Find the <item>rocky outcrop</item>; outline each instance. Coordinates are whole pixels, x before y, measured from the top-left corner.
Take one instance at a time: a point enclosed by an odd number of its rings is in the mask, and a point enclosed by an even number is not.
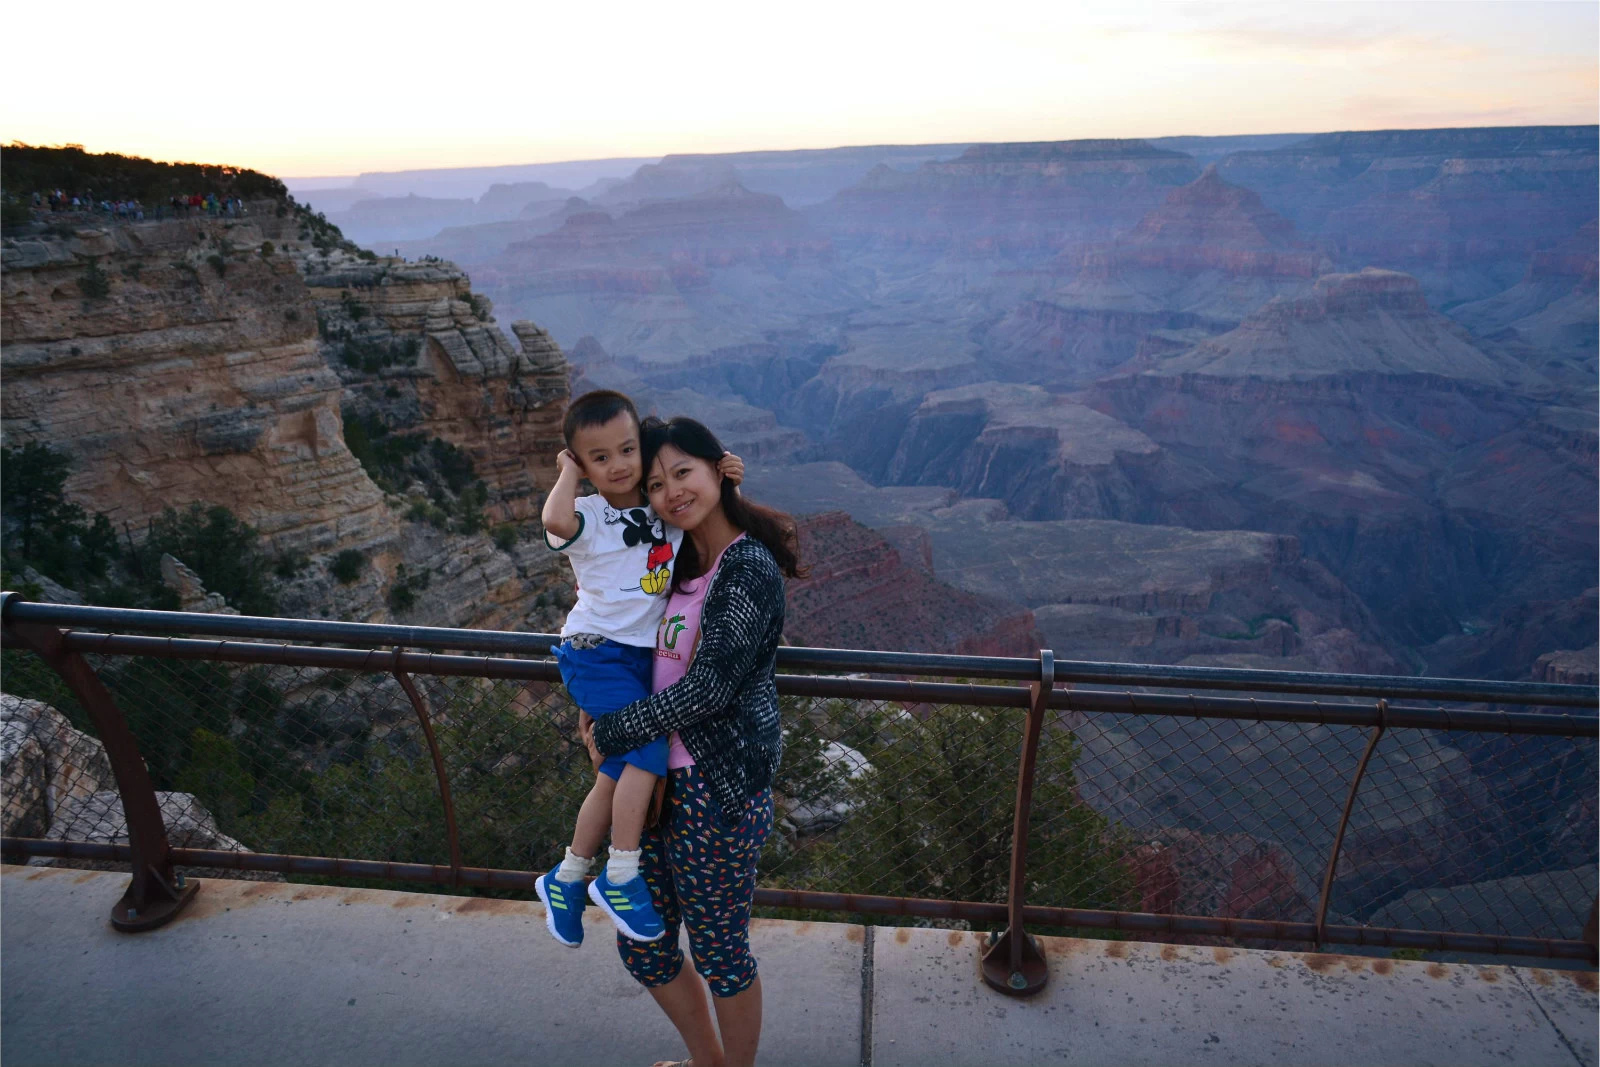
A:
[[[1163,828],[1158,839],[1136,847],[1126,861],[1134,880],[1139,912],[1306,922],[1314,919],[1314,899],[1305,896],[1294,858],[1279,845],[1244,834],[1203,833],[1177,827]],[[1209,943],[1197,938],[1191,943]]]
[[[191,612],[238,615],[238,611],[227,604],[225,598],[219,594],[208,592],[199,576],[189,567],[169,554],[164,553],[159,560],[160,573],[163,583],[178,596],[179,610]]]
[[[1004,378],[1050,384],[1085,382],[1125,363],[1136,355],[1146,334],[1161,330],[1201,328],[1213,334],[1225,330],[1274,297],[1300,291],[1332,267],[1325,255],[1300,239],[1289,221],[1264,206],[1253,192],[1227,183],[1210,167],[1195,181],[1178,188],[1128,232],[1046,268],[1047,275],[1067,275],[1067,283],[1052,286],[1040,300],[1021,303],[986,332],[985,349]]]
[[[1171,664],[1202,656],[1253,656],[1250,666],[1379,673],[1401,673],[1402,665],[1388,649],[1377,621],[1356,596],[1324,568],[1304,558],[1294,538],[1236,530],[1207,532],[1109,521],[1018,521],[998,501],[955,501],[954,491],[919,487],[873,488],[838,463],[751,468],[751,496],[801,514],[829,504],[842,505],[856,521],[871,525],[896,546],[900,558],[964,592],[1030,609],[1042,640],[1061,658]]]
[[[1597,143],[1595,126],[1533,127],[1351,132],[1319,135],[1274,150],[1240,152],[1222,159],[1217,166],[1225,179],[1257,191],[1268,206],[1291,219],[1302,233],[1326,246],[1342,269],[1372,265],[1416,274],[1432,301],[1441,305],[1489,297],[1518,281],[1537,251],[1565,238],[1576,226],[1597,214]]]
[[[1600,645],[1592,644],[1586,648],[1577,650],[1561,650],[1543,654],[1535,662],[1532,674],[1533,680],[1561,684],[1594,686],[1600,678]]]
[[[150,517],[192,503],[221,504],[257,529],[271,551],[310,559],[282,591],[283,611],[370,621],[402,614],[415,623],[548,627],[558,617],[564,586],[555,559],[482,534],[458,534],[448,546],[407,529],[411,501],[396,493],[386,497],[345,445],[344,414],[373,414],[387,427],[440,439],[466,452],[489,491],[489,518],[522,522],[537,514],[567,397],[567,366],[558,346],[538,325],[518,323],[516,345],[494,324],[489,305],[452,264],[375,259],[325,239],[307,219],[267,202],[241,220],[203,219],[121,224],[64,238],[5,239],[3,425],[8,443],[37,439],[71,455],[68,497],[139,537]],[[199,576],[168,568],[188,607],[202,611],[208,602]],[[363,561],[354,581],[334,581],[326,561],[345,550]]]
[[[567,365],[560,349],[546,331],[530,321],[512,324],[519,343],[515,346],[493,321],[491,304],[473,293],[466,275],[450,263],[344,260],[326,267],[312,262],[308,279],[324,337],[324,357],[345,383],[347,408],[379,415],[391,429],[422,432],[465,450],[489,488],[491,510],[499,519],[526,520],[534,516],[550,479],[548,458],[560,450],[559,423],[567,395]]]
[[[906,565],[899,552],[880,536],[839,511],[806,517],[799,524],[801,557],[810,572],[806,578],[789,580],[785,638],[792,644],[820,647],[880,649],[894,651],[1023,656],[1036,655],[1039,644],[1031,613],[1014,602],[991,596],[975,595],[940,582],[924,569]]]
[[[1466,333],[1430,307],[1416,279],[1397,272],[1368,269],[1355,274],[1324,276],[1306,296],[1277,299],[1246,319],[1237,329],[1202,343],[1192,351],[1162,364],[1154,373],[1170,376],[1192,375],[1279,380],[1346,377],[1351,375],[1418,376],[1496,387],[1525,388],[1538,385],[1538,379],[1514,363],[1477,348]]]
[[[1534,254],[1524,277],[1510,288],[1489,298],[1454,306],[1448,313],[1479,336],[1507,345],[1540,373],[1579,389],[1589,389],[1595,380],[1600,339],[1600,302],[1597,298],[1597,280],[1600,276],[1597,253],[1597,222],[1591,219],[1569,239]]]
[[[100,741],[74,728],[62,713],[42,702],[0,693],[0,775],[5,783],[3,833],[8,836],[45,837],[61,822],[65,806],[116,787],[110,764]]]
[[[320,553],[392,537],[394,526],[380,494],[344,444],[340,416],[341,387],[317,350],[315,312],[302,278],[289,256],[261,254],[279,219],[258,222],[188,220],[80,231],[71,238],[7,242],[4,259],[3,366],[6,386],[0,405],[8,441],[39,440],[65,451],[76,460],[66,488],[71,496],[135,532],[166,508],[195,502],[224,503],[278,548]],[[105,279],[105,293],[84,282],[92,264]]]
[[[1133,224],[1176,186],[1192,181],[1200,172],[1192,157],[1135,140],[1083,140],[1079,141],[975,145],[953,159],[929,162],[909,173],[883,165],[815,211],[819,219],[843,240],[869,240],[878,245],[952,250],[970,257],[1053,254],[1075,243],[1102,241]]]
[[[966,496],[1002,499],[1015,514],[1030,518],[1133,518],[1141,511],[1137,484],[1141,470],[1155,462],[1160,448],[1142,433],[1085,405],[1034,386],[991,383],[930,392],[912,414],[885,474],[895,484],[944,484]]]
[[[1242,526],[1295,533],[1310,555],[1338,573],[1408,642],[1426,645],[1485,611],[1502,612],[1513,599],[1548,598],[1580,586],[1579,563],[1595,531],[1580,502],[1593,498],[1593,468],[1580,427],[1563,436],[1564,416],[1540,414],[1551,385],[1498,349],[1484,346],[1429,306],[1416,280],[1393,272],[1371,270],[1321,278],[1309,294],[1273,300],[1234,329],[1173,355],[1154,353],[1146,369],[1101,380],[1087,401],[1156,440],[1185,478],[1150,483],[1145,500],[1162,500],[1161,520],[1211,528]]]

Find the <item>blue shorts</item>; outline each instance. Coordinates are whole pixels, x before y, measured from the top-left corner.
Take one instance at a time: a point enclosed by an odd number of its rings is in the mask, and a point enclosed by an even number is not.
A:
[[[651,694],[654,648],[628,646],[607,639],[593,649],[575,649],[564,641],[553,649],[568,694],[582,710],[597,720]],[[618,780],[626,763],[662,777],[667,773],[668,739],[663,736],[623,755],[607,757],[599,769],[601,773]]]

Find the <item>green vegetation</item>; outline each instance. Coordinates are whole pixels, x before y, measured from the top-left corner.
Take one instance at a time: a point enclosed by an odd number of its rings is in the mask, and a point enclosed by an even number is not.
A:
[[[4,517],[4,570],[16,574],[30,567],[101,605],[177,609],[177,596],[160,581],[160,557],[170,553],[197,572],[209,591],[223,595],[231,605],[248,614],[273,614],[277,609],[273,562],[264,555],[255,530],[223,507],[193,504],[182,512],[170,508],[148,524],[143,541],[135,545],[128,530],[122,541],[103,512],[89,518],[82,508],[66,500],[64,488],[72,464],[69,457],[45,445],[33,442],[0,450],[0,512]]]
[[[341,250],[361,258],[363,249],[346,239],[336,225],[328,221],[322,213],[313,211],[295,202],[293,209],[295,217],[299,223],[298,240],[310,242],[315,249],[325,255],[335,250]]]
[[[1298,634],[1298,628],[1291,616],[1281,613],[1264,613],[1252,617],[1246,622],[1247,630],[1243,631],[1233,631],[1210,635],[1227,640],[1253,640],[1260,637],[1266,623],[1270,620],[1276,620],[1286,623]]]
[[[110,278],[99,266],[97,260],[90,259],[78,281],[79,288],[85,298],[92,299],[102,299],[109,295],[110,289]]]
[[[368,374],[377,374],[383,369],[395,366],[415,366],[420,352],[420,341],[415,337],[398,340],[392,339],[385,343],[352,338],[345,339],[341,346],[341,360],[348,366]]]
[[[208,256],[206,261],[213,269],[219,277],[224,277],[226,273],[226,259],[221,253],[213,253]]]
[[[484,512],[488,495],[486,484],[477,477],[474,463],[466,452],[440,439],[421,434],[392,431],[379,416],[346,409],[343,420],[346,443],[373,481],[387,493],[404,493],[412,484],[420,483],[428,494],[428,500],[415,502],[406,514],[411,521],[425,521],[441,529],[452,529],[464,533],[476,533],[488,528]]]
[[[97,199],[137,198],[150,206],[176,195],[209,194],[246,199],[285,199],[287,188],[277,179],[246,168],[182,162],[172,163],[110,153],[87,153],[81,145],[32,146],[14,142],[4,148],[4,187],[7,195],[26,202],[34,192],[44,194],[59,188],[71,195],[91,195]]]
[[[430,586],[432,571],[425,569],[419,573],[409,574],[404,563],[397,565],[395,580],[388,594],[388,602],[392,610],[398,613],[404,612],[414,607],[418,599],[418,594]]]
[[[762,861],[763,884],[830,891],[1001,902],[1007,897],[1017,754],[1021,739],[1022,714],[1012,709],[939,707],[919,717],[892,707],[784,698],[788,739],[775,790],[799,805],[845,804],[849,812],[838,829],[800,838],[792,848],[775,834]],[[1074,771],[1079,751],[1070,731],[1050,723],[1041,742],[1028,848],[1029,904],[1116,909],[1132,905],[1132,875],[1120,860],[1132,847],[1105,819],[1078,799]],[[850,746],[867,758],[871,768],[851,779],[848,767],[826,760],[830,740]]]
[[[366,564],[366,555],[358,549],[344,549],[334,556],[329,566],[330,573],[341,584],[350,584],[359,577]]]

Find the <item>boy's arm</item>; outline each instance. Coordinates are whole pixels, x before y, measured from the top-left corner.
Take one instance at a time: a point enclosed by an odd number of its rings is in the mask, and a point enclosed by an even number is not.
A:
[[[570,541],[578,535],[582,527],[576,512],[576,494],[582,471],[577,459],[569,450],[564,449],[557,455],[558,477],[543,505],[541,519],[548,536],[552,535],[563,541]]]

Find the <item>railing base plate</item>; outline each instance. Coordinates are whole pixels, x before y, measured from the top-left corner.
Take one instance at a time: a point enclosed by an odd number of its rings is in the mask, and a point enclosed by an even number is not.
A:
[[[117,931],[133,933],[148,931],[161,927],[174,919],[193,899],[200,889],[199,881],[187,878],[181,887],[170,887],[171,896],[163,895],[158,899],[146,901],[144,907],[139,907],[134,898],[135,888],[132,881],[123,896],[112,909],[110,922]]]
[[[1031,996],[1043,989],[1048,980],[1048,967],[1035,939],[1030,935],[1022,934],[1020,969],[1013,970],[1011,956],[1013,932],[1009,929],[997,937],[991,934],[982,958],[981,969],[984,982],[999,992],[1014,997]]]

